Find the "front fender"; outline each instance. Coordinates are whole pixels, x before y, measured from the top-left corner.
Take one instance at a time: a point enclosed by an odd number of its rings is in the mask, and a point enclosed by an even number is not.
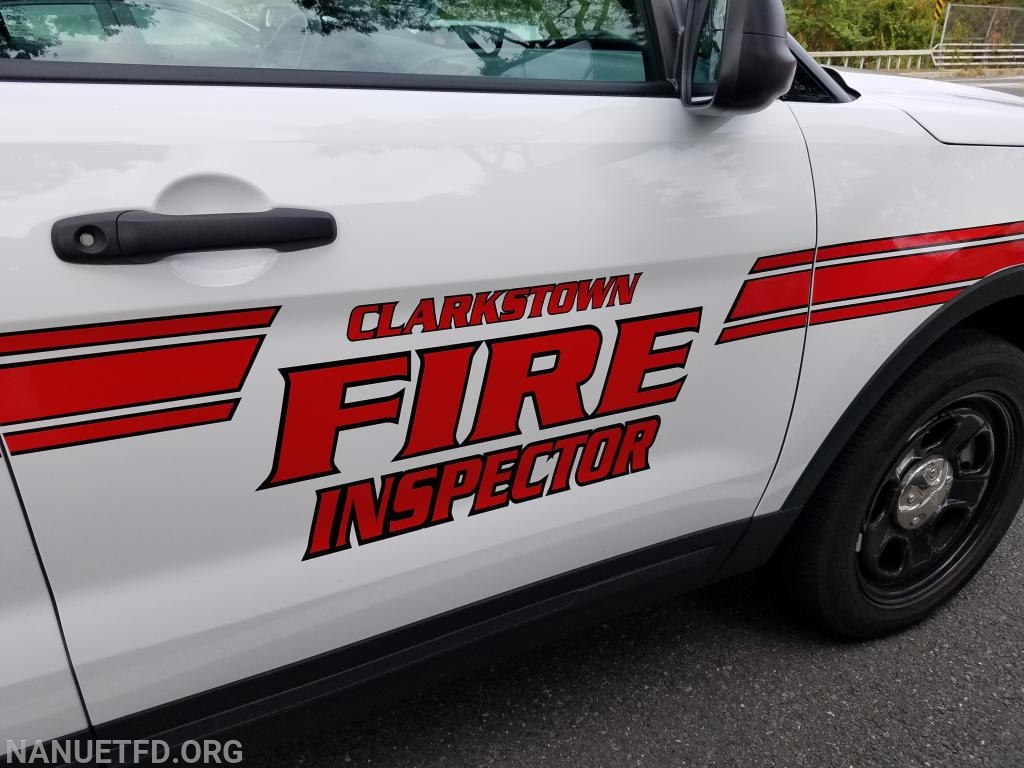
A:
[[[1024,307],[1024,266],[1008,269],[981,280],[935,311],[907,337],[874,373],[826,436],[786,498],[783,509],[799,510],[805,505],[844,446],[877,402],[926,350],[956,326],[968,323],[1000,304],[1020,299]],[[999,333],[999,328],[989,328],[994,332]]]

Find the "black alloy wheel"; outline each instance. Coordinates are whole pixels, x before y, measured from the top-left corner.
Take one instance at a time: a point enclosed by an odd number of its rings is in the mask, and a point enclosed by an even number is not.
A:
[[[1010,408],[995,394],[977,393],[961,399],[933,415],[926,424],[907,437],[902,454],[885,475],[869,505],[858,543],[858,566],[863,589],[871,599],[883,605],[900,605],[916,600],[948,572],[992,522],[990,485],[1007,472],[1007,457],[1013,454],[1019,436],[1013,424]]]
[[[927,616],[965,585],[999,543],[1024,499],[1024,351],[996,336],[976,329],[960,329],[949,335],[915,362],[874,408],[825,477],[790,534],[780,556],[792,597],[805,614],[822,626],[852,638],[876,637],[907,627]]]

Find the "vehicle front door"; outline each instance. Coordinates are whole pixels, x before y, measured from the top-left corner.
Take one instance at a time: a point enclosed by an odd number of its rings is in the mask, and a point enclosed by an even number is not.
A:
[[[498,15],[426,5],[379,6],[386,19],[354,19],[352,7],[322,8],[313,23],[282,20],[283,37],[265,34],[274,68],[211,69],[201,57],[188,66],[104,56],[113,39],[89,39],[88,56],[65,58],[41,36],[36,52],[0,63],[2,173],[0,177],[0,412],[5,452],[20,486],[92,722],[102,723],[365,639],[617,555],[750,517],[766,485],[782,441],[797,381],[803,334],[770,331],[803,324],[815,227],[810,172],[801,133],[786,105],[723,121],[687,115],[663,78],[644,9],[616,3],[537,11],[525,2]],[[173,248],[273,244],[257,235],[275,207],[333,215],[338,233],[331,243],[180,253]],[[77,264],[57,258],[50,234],[57,220],[132,211],[120,220],[121,263],[89,263],[103,232],[80,222],[65,230]],[[251,213],[226,241],[203,240],[204,220],[169,220],[173,238],[148,216]],[[150,263],[128,263],[156,242],[172,252]]]

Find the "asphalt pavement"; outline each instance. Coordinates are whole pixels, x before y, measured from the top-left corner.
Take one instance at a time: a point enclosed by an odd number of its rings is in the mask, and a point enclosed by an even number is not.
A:
[[[1024,77],[1003,77],[976,79],[970,79],[957,81],[967,84],[999,91],[1007,93],[1012,95],[1024,97]]]
[[[824,636],[789,613],[768,571],[751,574],[585,631],[558,643],[505,662],[371,716],[248,757],[246,765],[264,767],[374,766],[380,768],[470,768],[490,766],[517,768],[683,768],[703,766],[843,768],[868,766],[1021,768],[1024,759],[1024,513],[993,557],[968,587],[934,617],[901,635],[870,643],[846,643]]]

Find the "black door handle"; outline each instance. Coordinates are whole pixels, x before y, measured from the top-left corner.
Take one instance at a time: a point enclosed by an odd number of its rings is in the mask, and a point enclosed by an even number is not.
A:
[[[86,264],[150,263],[171,255],[193,252],[261,248],[268,248],[281,252],[295,251],[330,244],[337,238],[337,224],[332,214],[313,210],[277,208],[263,212],[189,215],[167,215],[135,210],[101,213],[74,217],[58,221],[52,226],[51,241],[58,258],[68,262]]]

